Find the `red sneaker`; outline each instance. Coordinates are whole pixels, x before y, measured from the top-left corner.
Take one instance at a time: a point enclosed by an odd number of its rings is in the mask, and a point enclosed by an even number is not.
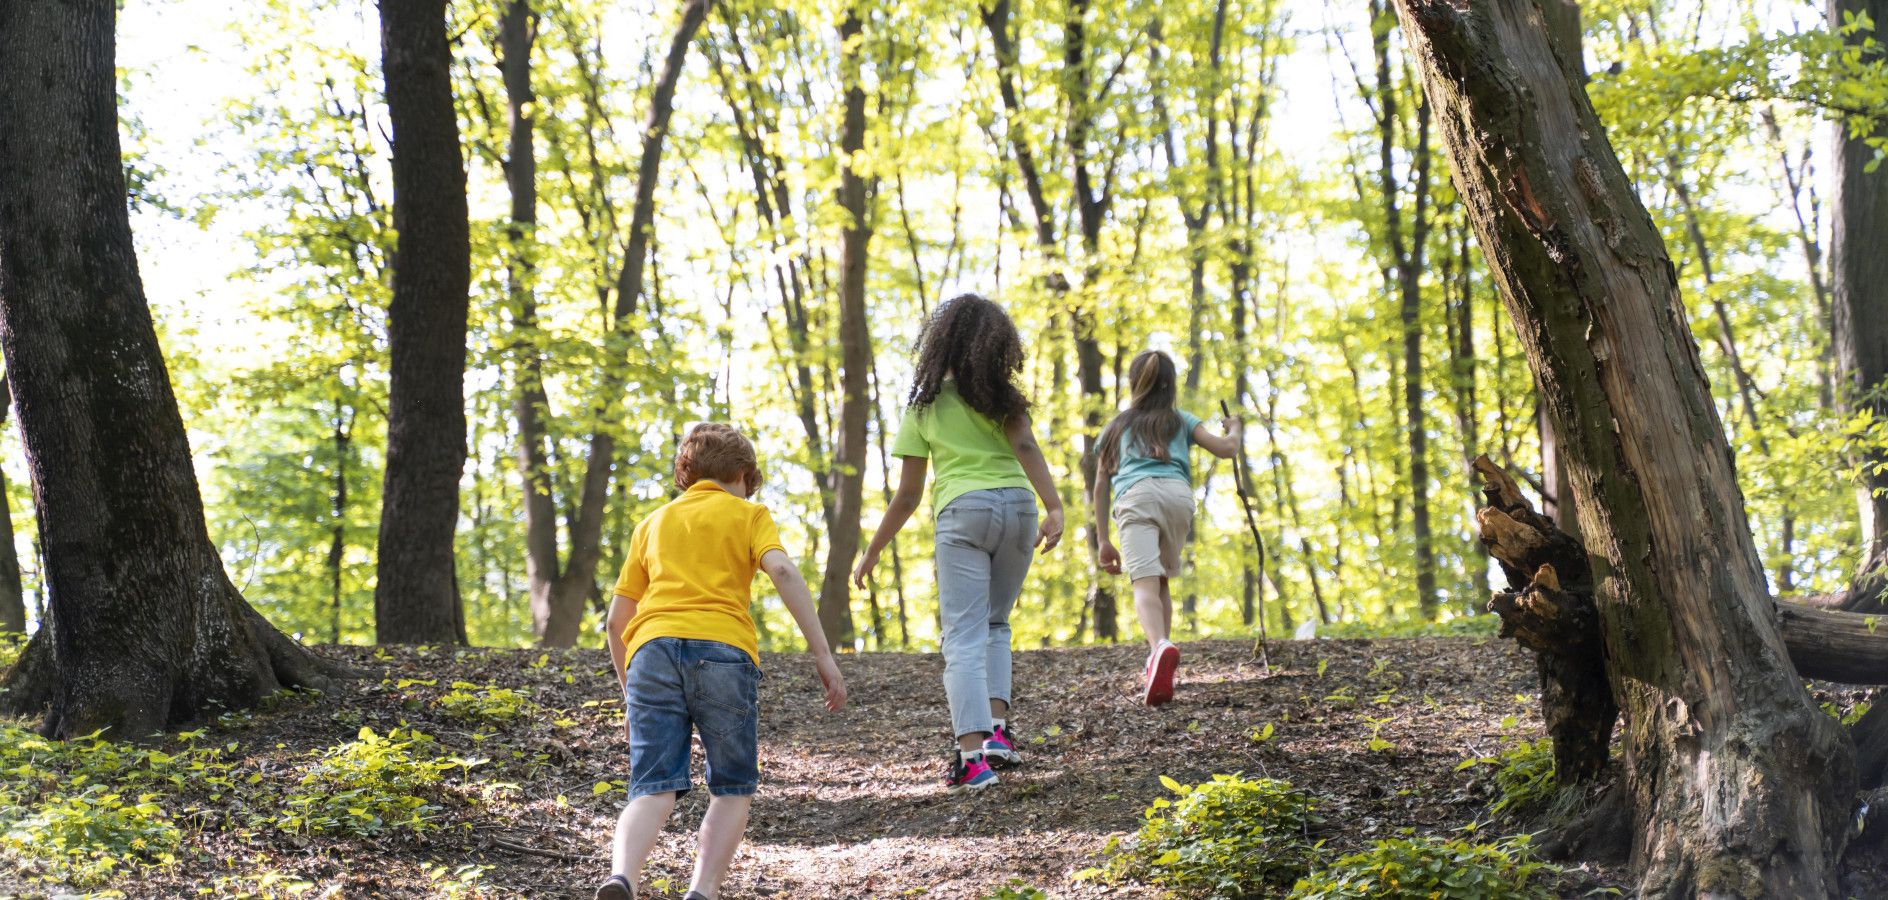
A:
[[[1168,641],[1162,641],[1150,655],[1146,669],[1143,702],[1149,706],[1159,706],[1170,701],[1174,693],[1174,677],[1180,655],[1177,647]]]

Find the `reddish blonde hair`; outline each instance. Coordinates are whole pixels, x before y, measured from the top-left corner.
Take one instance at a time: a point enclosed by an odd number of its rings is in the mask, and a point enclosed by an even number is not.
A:
[[[674,482],[684,492],[704,477],[723,483],[744,482],[750,497],[759,487],[762,481],[753,446],[748,439],[732,426],[719,423],[702,423],[691,429],[680,445],[674,462]]]

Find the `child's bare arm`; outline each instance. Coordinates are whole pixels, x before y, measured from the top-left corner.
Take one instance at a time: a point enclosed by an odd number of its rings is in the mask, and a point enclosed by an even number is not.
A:
[[[1121,567],[1118,549],[1112,544],[1110,533],[1111,499],[1113,472],[1098,468],[1092,498],[1094,520],[1093,525],[1097,538],[1098,564],[1105,571],[1119,575]]]
[[[619,699],[626,699],[626,667],[628,663],[623,635],[625,629],[635,614],[639,600],[620,593],[613,593],[604,628],[608,647],[619,687]],[[626,741],[631,739],[629,718],[625,709],[624,724],[624,736]]]
[[[899,484],[874,535],[855,566],[852,580],[855,587],[864,588],[866,579],[876,565],[879,556],[920,505],[929,461],[924,457],[907,456],[903,458]]]
[[[1030,419],[1026,414],[1010,418],[1005,424],[1005,431],[1014,452],[1044,507],[1044,514],[1039,526],[1036,544],[1045,551],[1053,548],[1059,543],[1063,530],[1063,511],[1061,499],[1043,453],[1034,438]]]
[[[783,550],[770,549],[761,558],[761,568],[770,578],[806,640],[809,653],[814,654],[816,668],[825,690],[825,702],[828,710],[835,712],[843,708],[847,695],[846,688],[820,624],[810,591],[796,564]]]
[[[626,670],[625,645],[623,639],[624,630],[637,611],[638,600],[618,593],[613,594],[605,625],[606,641],[620,688],[626,686]]]
[[[1238,451],[1243,431],[1243,423],[1237,417],[1229,417],[1222,420],[1222,428],[1227,432],[1224,436],[1212,434],[1203,422],[1195,425],[1192,431],[1193,441],[1217,457],[1223,459],[1231,458]]]

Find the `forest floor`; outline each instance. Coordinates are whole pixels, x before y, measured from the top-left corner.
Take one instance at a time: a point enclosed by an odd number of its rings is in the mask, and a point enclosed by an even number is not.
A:
[[[1062,898],[1157,896],[1149,886],[1074,877],[1104,861],[1109,839],[1133,833],[1147,804],[1166,793],[1161,776],[1191,783],[1224,772],[1284,779],[1324,796],[1334,850],[1357,849],[1406,829],[1440,836],[1488,817],[1490,767],[1458,765],[1541,735],[1532,660],[1508,641],[1480,638],[1275,642],[1265,671],[1243,641],[1186,643],[1176,702],[1155,710],[1138,704],[1139,645],[1027,651],[1016,654],[1016,727],[1027,758],[994,789],[959,797],[941,787],[949,744],[936,654],[870,653],[841,659],[853,699],[840,715],[823,713],[810,663],[798,656],[767,654],[762,685],[761,752],[764,783],[724,897],[985,897],[1015,880]],[[324,694],[287,699],[270,712],[228,714],[196,740],[224,746],[236,789],[198,796],[177,861],[114,884],[131,897],[227,896],[382,897],[463,896],[587,897],[609,866],[606,845],[627,776],[620,713],[604,653],[323,647],[318,652],[358,665],[367,675]],[[370,728],[384,736],[397,726],[431,734],[436,753],[485,761],[448,775],[433,797],[441,827],[418,834],[390,830],[369,838],[302,836],[263,824],[293,806],[303,774],[317,754]],[[685,890],[705,790],[684,797],[645,874],[660,897]],[[523,715],[478,726],[447,713],[453,682],[511,687],[528,699]],[[0,894],[44,895],[47,889],[0,870]],[[1568,883],[1582,890],[1607,883],[1608,873],[1586,871]]]

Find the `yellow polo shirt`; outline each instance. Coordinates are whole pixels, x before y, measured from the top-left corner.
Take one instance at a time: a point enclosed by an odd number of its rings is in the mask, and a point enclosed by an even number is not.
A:
[[[717,641],[745,650],[758,665],[758,638],[749,612],[751,583],[765,552],[784,548],[768,509],[733,496],[711,481],[700,481],[637,525],[614,593],[636,600],[638,609],[623,632],[627,661],[646,642],[661,637]]]

